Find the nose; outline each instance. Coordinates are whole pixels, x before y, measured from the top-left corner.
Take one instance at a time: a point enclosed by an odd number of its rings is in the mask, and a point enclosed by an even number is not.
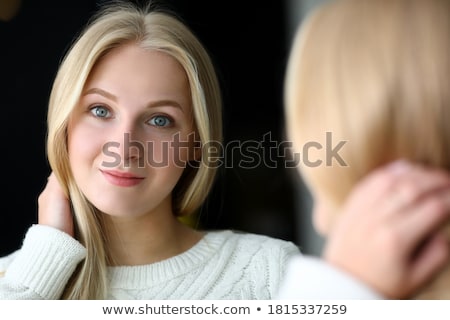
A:
[[[123,151],[124,162],[125,161],[135,161],[143,158],[145,150],[143,142],[139,140],[133,139],[133,137],[132,132],[124,132]]]
[[[116,140],[119,146],[118,150],[121,158],[121,165],[125,168],[135,166],[143,167],[144,165],[145,146],[143,141],[139,138],[139,130],[136,125],[131,121],[124,121],[121,125],[117,127],[115,135]]]

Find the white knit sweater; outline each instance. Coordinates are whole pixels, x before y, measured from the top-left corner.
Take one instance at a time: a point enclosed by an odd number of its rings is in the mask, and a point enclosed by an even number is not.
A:
[[[298,248],[293,243],[260,235],[233,232],[229,230],[208,232],[197,244],[187,251],[177,256],[160,262],[147,265],[113,267],[109,267],[109,290],[108,299],[270,299],[276,296],[289,258],[299,253]],[[5,273],[0,278],[0,299],[59,299],[65,285],[79,262],[86,256],[85,248],[77,241],[66,234],[50,227],[35,225],[28,230],[21,249],[0,259],[0,272]]]
[[[133,299],[179,300],[230,299],[380,299],[384,298],[350,275],[328,264],[317,257],[301,255],[298,249],[293,243],[260,235],[233,232],[229,230],[208,232],[202,240],[189,250],[177,256],[154,264],[137,266],[109,267],[110,284],[108,299],[128,300]],[[0,299],[59,299],[68,280],[78,264],[85,257],[86,249],[77,241],[63,232],[46,226],[34,225],[28,230],[21,249],[0,259]]]

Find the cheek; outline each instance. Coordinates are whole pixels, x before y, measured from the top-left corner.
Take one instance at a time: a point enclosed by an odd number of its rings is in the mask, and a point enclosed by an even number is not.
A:
[[[81,165],[83,161],[92,160],[96,158],[102,151],[102,147],[104,141],[98,131],[94,130],[90,130],[88,126],[83,126],[82,124],[74,125],[69,123],[68,132],[68,147],[69,157],[72,167]]]
[[[155,153],[160,154],[166,155],[170,162],[168,162],[176,165],[176,166],[184,168],[189,160],[196,159],[196,148],[194,148],[195,144],[195,139],[193,134],[175,134],[170,141],[165,141],[162,143],[162,147],[155,149]]]
[[[152,139],[148,139],[147,142],[143,143],[144,147],[144,152],[145,158],[140,159],[145,161],[146,165],[150,167],[162,168],[167,167],[171,167],[174,165],[178,167],[185,167],[185,151],[179,147],[179,143],[172,141],[168,140]]]

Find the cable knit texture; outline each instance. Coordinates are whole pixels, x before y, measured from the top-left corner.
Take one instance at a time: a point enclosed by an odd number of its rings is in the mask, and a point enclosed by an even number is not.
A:
[[[110,267],[109,272],[110,288],[107,299],[158,299],[162,300],[179,299],[273,299],[276,295],[285,272],[286,261],[300,252],[294,243],[259,235],[224,230],[222,231],[210,231],[194,246],[189,250],[172,258],[151,265]],[[64,287],[77,265],[85,256],[85,249],[80,243],[62,232],[49,227],[37,226],[30,227],[21,249],[8,256],[0,258],[0,273],[4,273],[0,278],[0,299],[58,299],[61,295]]]

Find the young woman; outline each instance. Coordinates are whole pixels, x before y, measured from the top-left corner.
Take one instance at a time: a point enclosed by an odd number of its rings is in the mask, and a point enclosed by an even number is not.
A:
[[[226,299],[267,299],[273,297],[281,280],[286,259],[299,251],[294,244],[262,236],[240,234],[229,231],[205,232],[195,230],[180,222],[177,218],[195,212],[203,202],[212,185],[217,167],[209,162],[212,156],[207,149],[200,147],[207,141],[221,142],[221,98],[214,68],[206,51],[187,27],[169,14],[146,8],[138,8],[128,4],[118,4],[104,9],[94,18],[74,44],[61,64],[52,89],[48,113],[48,157],[53,171],[39,199],[39,224],[31,227],[20,250],[2,261],[3,276],[0,280],[0,297],[15,299],[130,299],[201,299],[205,298]]]
[[[310,156],[315,161],[324,161],[322,166],[301,166],[300,171],[307,182],[315,200],[314,218],[316,229],[329,239],[324,252],[325,259],[370,285],[385,296],[399,298],[412,297],[433,275],[433,271],[443,267],[448,258],[448,223],[449,209],[450,128],[448,121],[450,114],[450,2],[446,0],[400,0],[384,1],[362,0],[336,0],[324,5],[310,15],[299,32],[292,48],[286,79],[286,116],[289,134],[297,151],[309,141],[324,142],[330,133],[334,141],[346,141],[339,154],[346,164],[333,163],[327,166],[324,150],[311,149]],[[432,286],[417,297],[450,298],[448,266]],[[354,241],[346,257],[336,250],[340,243],[350,243],[352,234],[336,239],[336,235],[355,227],[368,236],[364,242]],[[399,159],[392,169],[396,175],[387,176],[380,168],[390,162]],[[364,214],[357,213],[354,188],[359,188],[360,208],[364,208]],[[383,254],[376,256],[374,247],[385,247]],[[394,288],[399,281],[405,281],[403,287]],[[400,263],[395,267],[389,263],[396,260]],[[410,165],[406,161],[419,164]]]

